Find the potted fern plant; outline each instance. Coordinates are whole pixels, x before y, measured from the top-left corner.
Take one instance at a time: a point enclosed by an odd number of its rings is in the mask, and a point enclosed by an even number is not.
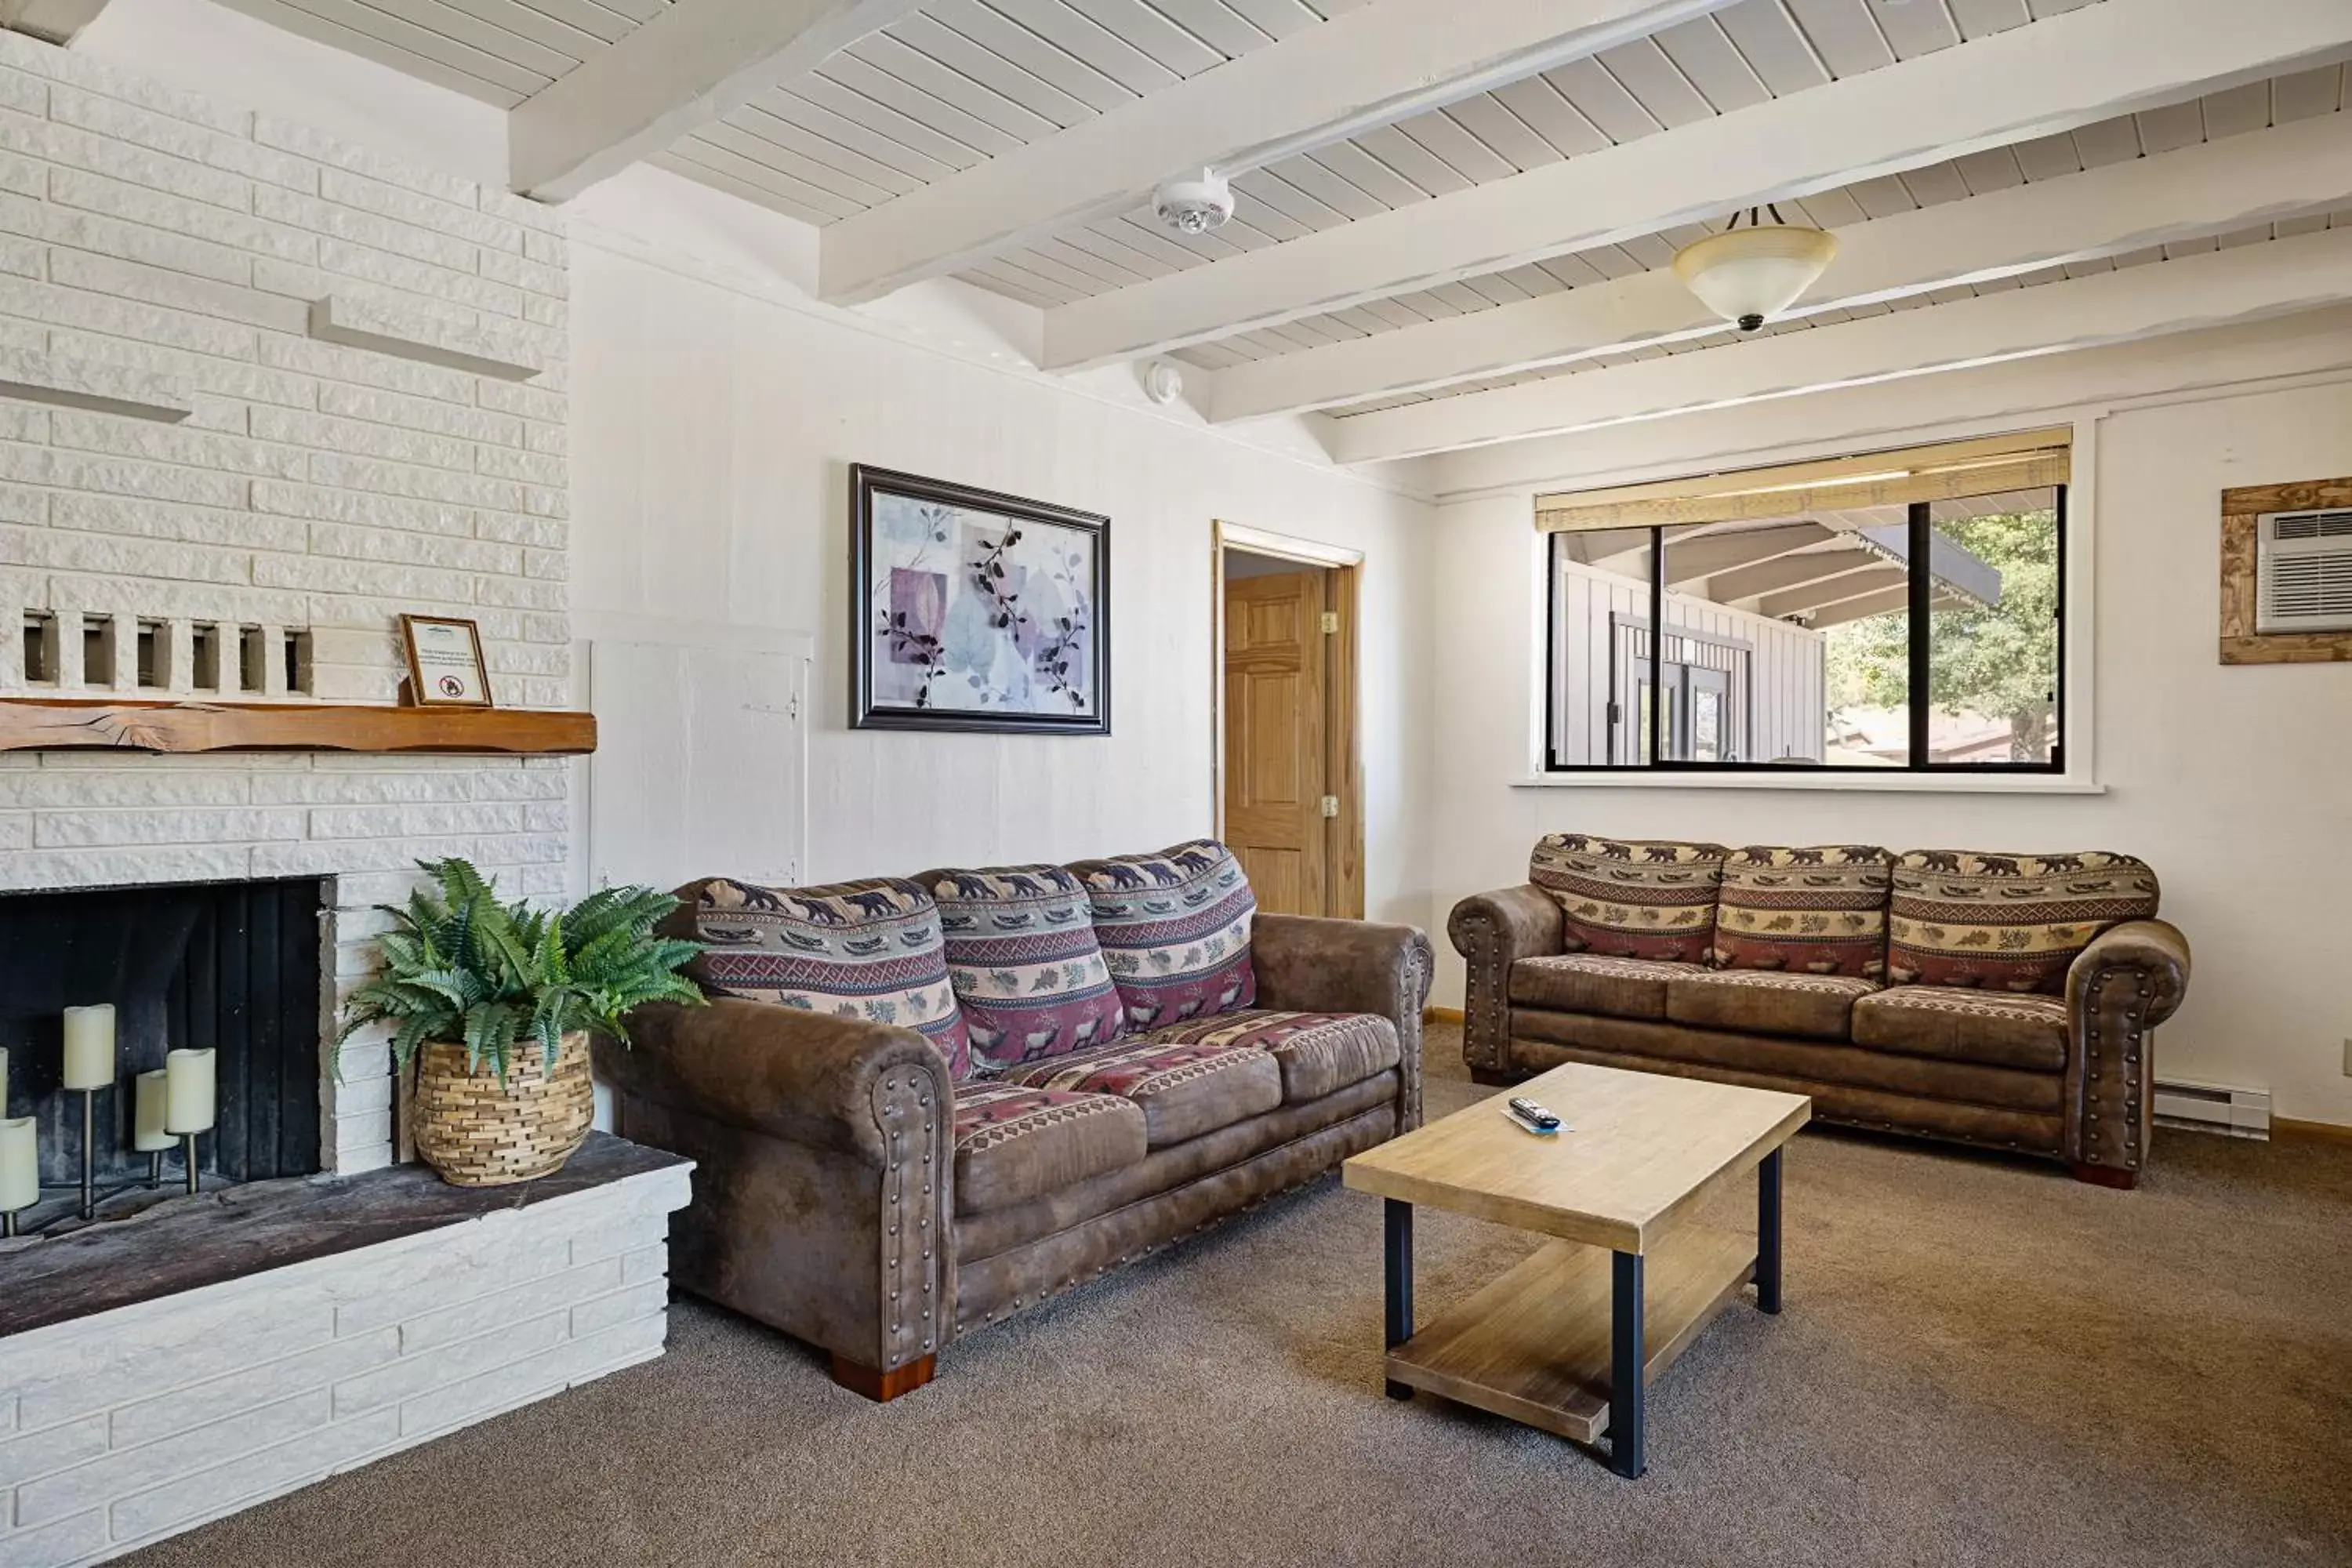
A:
[[[623,1015],[648,1001],[701,1004],[701,992],[677,970],[702,950],[699,943],[658,936],[655,927],[677,906],[676,899],[644,887],[600,889],[566,911],[499,902],[493,885],[463,858],[419,863],[436,885],[415,891],[404,908],[383,906],[394,927],[379,939],[384,969],[351,996],[337,1048],[362,1026],[394,1023],[391,1046],[398,1070],[415,1069],[413,1129],[419,1155],[454,1185],[488,1186],[530,1180],[557,1171],[585,1139],[593,1115],[588,1038],[597,1033],[628,1043]]]

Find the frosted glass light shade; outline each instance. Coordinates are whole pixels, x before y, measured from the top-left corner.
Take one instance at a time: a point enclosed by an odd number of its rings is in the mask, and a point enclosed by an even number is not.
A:
[[[1794,301],[1822,276],[1838,253],[1835,237],[1818,229],[1780,224],[1728,230],[1685,247],[1674,258],[1673,268],[1679,279],[1712,311],[1750,331]]]

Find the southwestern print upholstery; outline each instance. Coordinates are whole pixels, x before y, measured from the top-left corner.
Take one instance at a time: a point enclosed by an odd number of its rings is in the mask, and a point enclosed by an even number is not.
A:
[[[1111,1043],[1123,1031],[1121,1006],[1089,918],[1088,899],[1075,877],[1056,865],[1032,865],[973,870],[943,869],[928,872],[919,879],[936,896],[946,944],[946,962],[982,1071],[987,1072]]]
[[[782,890],[715,878],[679,891],[693,910],[693,936],[709,946],[688,971],[708,992],[916,1029],[939,1048],[958,1082],[971,1076],[970,1040],[950,984],[939,911],[931,898],[913,881],[886,878]]]
[[[1204,839],[1180,844],[1160,853],[1078,862],[1070,868],[1091,895],[1094,924],[1132,1027],[1141,1029],[1253,1006],[1257,986],[1250,955],[1250,932],[1256,904],[1239,863],[1223,844]]]
[[[1150,1146],[1160,1149],[1275,1109],[1284,1100],[1278,1065],[1264,1052],[1245,1047],[1152,1039],[1129,1039],[1105,1048],[1056,1058],[1010,1070],[1003,1081],[1037,1089],[1113,1095],[1133,1101],[1143,1113]]]
[[[1893,857],[1884,849],[1863,845],[1805,847],[1750,847],[1734,850],[1724,864],[1713,958],[1720,968],[1880,979],[1884,976]]]
[[[1553,834],[1541,838],[1531,856],[1529,881],[1549,893],[1563,908],[1565,944],[1570,952],[1587,951],[1601,956],[1703,963],[1714,942],[1717,898],[1727,850],[1720,846],[1654,841],[1620,841],[1576,834]]]
[[[2039,857],[1958,851],[1916,851],[1901,856],[1893,871],[1888,978],[1895,983],[2062,995],[2070,963],[2100,932],[2116,924],[2156,916],[2159,891],[2156,874],[2145,863],[2128,856],[2097,852]]]
[[[1402,1054],[1395,1024],[1378,1015],[1244,1009],[1153,1030],[1148,1038],[1158,1043],[1252,1049],[1273,1058],[1280,1069],[1283,1100],[1293,1104],[1318,1099],[1396,1068]]]
[[[1130,1100],[1112,1096],[1053,1090],[991,1082],[958,1087],[954,1110],[954,1163],[957,1212],[969,1215],[1011,1206],[1143,1160],[1148,1149],[1143,1111]]]

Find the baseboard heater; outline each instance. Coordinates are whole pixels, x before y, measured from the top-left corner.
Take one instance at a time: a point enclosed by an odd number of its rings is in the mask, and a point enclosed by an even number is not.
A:
[[[2237,1138],[2268,1140],[2273,1114],[2269,1091],[2179,1080],[2158,1080],[2155,1084],[2154,1118],[2158,1125],[2218,1133]]]

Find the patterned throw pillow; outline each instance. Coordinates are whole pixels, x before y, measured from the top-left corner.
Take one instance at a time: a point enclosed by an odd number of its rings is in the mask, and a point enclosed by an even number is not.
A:
[[[1071,867],[1091,895],[1093,920],[1132,1027],[1149,1028],[1254,1006],[1257,984],[1249,951],[1255,902],[1244,871],[1230,850],[1214,840],[1202,838],[1158,853],[1079,862]]]
[[[1902,855],[1893,870],[1888,977],[1893,983],[1978,988],[1989,991],[2063,994],[2070,963],[2101,931],[2117,923],[2157,915],[2159,891],[2157,876],[2144,862],[2127,856],[2095,852],[2041,857],[1955,851],[1916,851]]]
[[[1718,891],[1727,850],[1720,846],[1659,841],[1620,841],[1576,834],[1553,834],[1541,838],[1531,856],[1529,880],[1561,904],[1568,948],[1609,956],[1689,963],[1704,963],[1714,941]]]
[[[1887,920],[1893,858],[1886,850],[1864,845],[1803,847],[1750,847],[1733,851],[1724,864],[1715,940],[1715,962],[1724,968],[1882,979],[1885,970]]]
[[[1122,1033],[1121,1005],[1091,921],[1087,894],[1076,878],[1057,865],[1034,865],[971,870],[940,868],[919,879],[937,898],[954,988],[982,1070],[994,1070],[1109,1044]]]
[[[916,1029],[941,1051],[956,1081],[970,1078],[972,1065],[966,1027],[951,990],[938,909],[919,886],[898,878],[779,890],[713,878],[693,890],[694,936],[710,946],[688,970],[709,992]]]

